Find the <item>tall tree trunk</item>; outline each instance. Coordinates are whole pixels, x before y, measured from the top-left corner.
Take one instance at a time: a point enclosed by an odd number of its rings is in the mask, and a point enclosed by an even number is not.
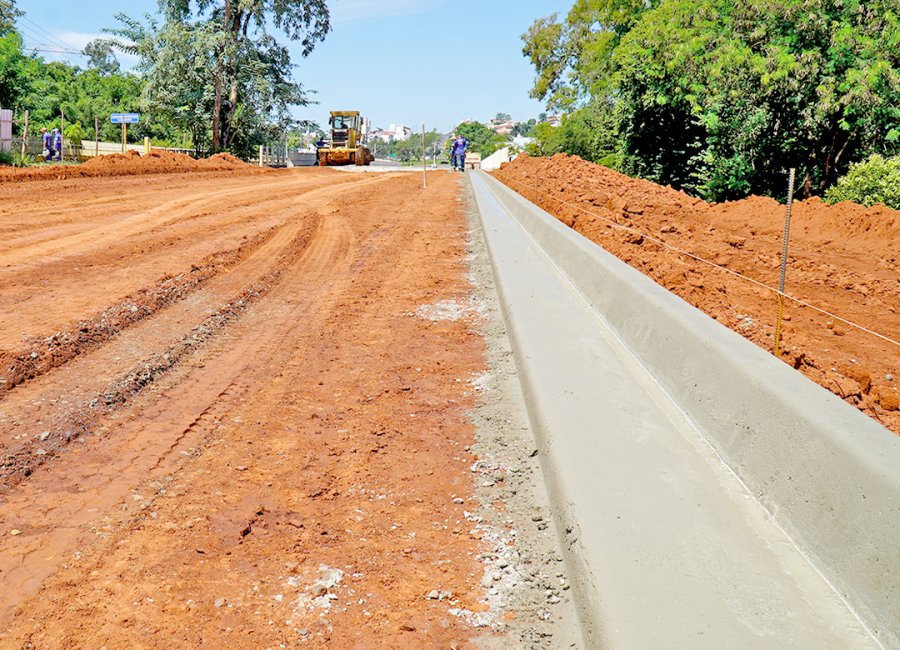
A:
[[[225,45],[220,42],[218,49],[217,65],[215,75],[213,121],[212,149],[214,153],[220,151],[224,144],[222,135],[224,131],[221,117],[222,111],[223,78],[224,67]],[[224,23],[225,31],[226,35],[231,26],[232,6],[232,0],[225,0]]]
[[[226,35],[229,41],[229,54],[225,69],[223,83],[227,83],[229,87],[228,94],[228,102],[222,120],[222,137],[223,147],[231,146],[233,131],[233,121],[239,99],[238,66],[238,55],[241,27],[245,20],[248,24],[251,16],[239,7],[234,10],[231,9],[231,4],[229,0],[226,5],[225,23],[226,27]]]
[[[222,102],[222,68],[221,53],[217,65],[215,75],[215,91],[214,106],[212,120],[212,154],[220,151],[222,145],[221,138],[221,127],[220,129]]]

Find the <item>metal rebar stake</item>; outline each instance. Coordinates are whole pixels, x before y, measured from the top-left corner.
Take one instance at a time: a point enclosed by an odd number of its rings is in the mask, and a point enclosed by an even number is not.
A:
[[[789,171],[789,183],[784,231],[783,249],[780,275],[778,305],[778,310],[776,322],[775,341],[775,356],[780,357],[784,301],[784,296],[789,245],[791,212],[794,190],[796,169],[792,167]]]

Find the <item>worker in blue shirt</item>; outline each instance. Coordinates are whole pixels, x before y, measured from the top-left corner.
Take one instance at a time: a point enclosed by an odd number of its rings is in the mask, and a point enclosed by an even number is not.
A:
[[[63,160],[62,143],[62,136],[60,130],[57,128],[53,128],[53,144],[52,148],[55,156],[59,160]]]
[[[46,162],[52,160],[54,152],[53,149],[53,138],[51,133],[45,128],[41,128],[41,133],[43,153],[42,154]]]
[[[466,151],[470,141],[461,136],[456,136],[451,145],[451,159],[454,170],[457,171],[464,172],[465,168],[465,163]]]

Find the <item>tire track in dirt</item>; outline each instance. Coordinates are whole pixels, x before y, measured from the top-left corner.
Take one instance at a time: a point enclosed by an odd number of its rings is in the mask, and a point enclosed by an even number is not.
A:
[[[144,223],[132,223],[132,229],[145,228],[109,242],[96,237],[96,232],[118,228],[119,223],[99,225],[74,237],[81,242],[81,250],[71,249],[60,255],[41,256],[24,264],[14,263],[0,254],[0,349],[14,350],[21,345],[20,332],[24,336],[40,336],[66,325],[73,311],[80,309],[82,318],[94,312],[96,303],[111,302],[140,289],[156,280],[163,269],[175,276],[201,259],[224,248],[231,248],[240,243],[241,235],[252,236],[258,231],[284,222],[285,215],[278,210],[278,205],[284,203],[283,194],[299,182],[311,191],[330,185],[326,178],[284,174],[276,185],[269,181],[259,189],[245,184],[237,189],[244,194],[206,202],[195,201],[156,224],[151,218]],[[200,196],[221,193],[220,188],[213,187],[199,193],[194,188],[190,193]],[[126,219],[140,219],[149,212],[139,210]],[[15,302],[16,309],[3,310],[3,305]],[[123,196],[123,210],[129,211],[128,198]],[[269,209],[261,209],[262,204],[269,204]],[[135,260],[125,266],[123,260]]]
[[[0,401],[17,386],[44,374],[101,345],[126,329],[153,315],[163,308],[186,297],[212,278],[234,267],[275,235],[279,227],[272,227],[248,240],[236,249],[218,252],[193,265],[189,271],[177,275],[163,277],[150,287],[142,289],[124,298],[117,304],[106,308],[98,314],[75,323],[72,327],[45,337],[35,337],[23,348],[16,351],[0,351]]]
[[[225,396],[233,397],[253,384],[243,374],[248,365],[265,352],[263,348],[276,349],[284,336],[293,328],[301,325],[304,313],[316,309],[318,302],[314,291],[309,296],[295,297],[277,313],[284,318],[270,320],[271,325],[262,336],[258,328],[251,328],[236,336],[224,353],[197,368],[140,417],[118,427],[114,437],[106,437],[102,455],[95,450],[73,449],[65,471],[51,468],[18,488],[0,507],[0,519],[5,523],[14,522],[30,539],[13,554],[9,553],[5,540],[0,539],[0,571],[5,584],[16,587],[0,592],[0,621],[8,617],[15,605],[35,592],[44,578],[50,575],[80,541],[89,541],[94,533],[84,527],[126,498],[133,487],[148,479],[151,472],[159,473],[168,469],[167,461],[177,457],[176,450],[189,444],[188,439],[195,437],[202,419],[215,420],[214,410]],[[278,273],[289,272],[305,284],[319,288],[328,286],[331,269],[347,251],[350,237],[346,219],[328,219],[316,231],[305,251]],[[201,351],[193,348],[190,353],[199,355]]]
[[[128,412],[113,413],[107,425],[116,435],[90,436],[67,452],[67,463],[49,466],[18,487],[0,510],[0,530],[14,525],[22,533],[15,538],[0,537],[0,572],[11,551],[24,559],[12,567],[9,582],[19,595],[1,597],[0,640],[43,647],[83,648],[86,639],[112,647],[143,645],[154,647],[265,647],[332,644],[336,647],[370,647],[373,640],[386,647],[467,647],[465,640],[482,633],[452,608],[479,612],[478,541],[461,500],[470,500],[472,456],[462,450],[471,440],[471,391],[459,381],[480,369],[479,339],[464,322],[416,319],[417,306],[467,296],[463,270],[465,226],[446,205],[456,196],[454,177],[441,175],[428,185],[436,195],[425,205],[415,179],[399,179],[378,202],[358,201],[322,215],[323,227],[296,270],[223,335],[138,397]],[[341,570],[344,579],[321,595],[313,590],[324,564]],[[453,593],[446,602],[425,597],[432,588]],[[162,456],[152,477],[141,471]],[[501,639],[485,639],[489,647],[506,647]],[[78,528],[65,531],[57,523],[71,520]],[[327,597],[330,611],[317,607]]]
[[[282,229],[224,276],[211,283],[204,291],[182,304],[171,307],[159,318],[153,319],[78,364],[61,369],[48,379],[47,385],[39,384],[4,405],[0,418],[5,430],[6,456],[0,466],[0,484],[8,487],[29,476],[36,468],[53,459],[65,446],[91,430],[98,418],[123,405],[161,375],[169,371],[188,353],[217,335],[272,289],[303,252],[319,218],[314,211]],[[328,188],[313,195],[323,202],[343,189]],[[313,200],[308,192],[290,200]],[[107,382],[102,389],[94,385],[99,379]],[[147,348],[161,350],[148,357]],[[358,184],[363,185],[383,180],[376,178]],[[85,382],[84,376],[95,380]]]
[[[88,238],[85,250],[75,256],[41,259],[34,263],[0,266],[0,349],[15,350],[22,346],[22,337],[42,337],[96,312],[96,305],[113,304],[125,296],[151,285],[159,279],[162,272],[175,276],[187,271],[205,257],[237,246],[268,228],[283,224],[287,215],[278,209],[285,204],[283,195],[291,179],[313,191],[329,184],[321,178],[307,179],[295,175],[281,180],[278,191],[243,186],[244,199],[231,198],[227,204],[216,204],[221,214],[200,210],[205,216],[198,221],[185,212],[184,218],[153,234],[142,233],[108,246],[97,246]],[[123,210],[130,210],[127,197],[123,197]],[[258,208],[262,203],[270,203],[269,211]],[[82,211],[76,207],[71,211],[78,213]],[[16,308],[4,309],[5,304]]]
[[[284,226],[286,217],[281,216],[276,224],[243,240],[235,250],[219,251],[179,272],[155,281],[150,287],[140,289],[97,314],[76,322],[64,330],[31,337],[21,348],[10,350],[0,349],[0,401],[8,390],[70,360],[76,356],[103,343],[116,334],[154,314],[161,308],[185,298],[212,278],[230,271]],[[258,209],[264,206],[277,213],[288,214],[298,196],[326,196],[336,191],[330,186],[317,185],[311,188],[301,187],[301,193],[292,192],[289,197],[267,197],[253,206]],[[21,306],[6,316],[12,322],[5,324],[8,333],[19,329],[18,325],[32,320]],[[286,244],[290,237],[285,238],[282,232],[282,238],[274,240],[273,245]],[[79,277],[72,280],[79,283],[84,281]],[[65,273],[57,272],[56,277]]]

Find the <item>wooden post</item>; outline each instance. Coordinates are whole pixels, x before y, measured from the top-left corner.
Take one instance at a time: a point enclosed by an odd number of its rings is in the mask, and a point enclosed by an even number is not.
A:
[[[422,150],[423,172],[423,189],[427,189],[427,162],[426,139],[426,128],[423,122],[422,129]]]
[[[126,154],[127,131],[127,125],[123,119],[122,128],[122,154]]]
[[[264,146],[265,145],[259,145],[259,167],[263,167]]]
[[[64,136],[65,122],[64,110],[61,109],[60,137],[60,149],[59,153],[60,157],[60,162],[63,163],[65,158],[64,154],[65,138]]]
[[[145,135],[144,142],[144,149],[145,155],[149,155],[151,153],[151,149],[150,138],[146,136]]]
[[[25,112],[25,118],[21,149],[21,157],[24,158],[26,154],[27,143],[29,126],[29,121],[30,113],[27,109]]]
[[[99,157],[99,118],[95,117],[95,157]]]

